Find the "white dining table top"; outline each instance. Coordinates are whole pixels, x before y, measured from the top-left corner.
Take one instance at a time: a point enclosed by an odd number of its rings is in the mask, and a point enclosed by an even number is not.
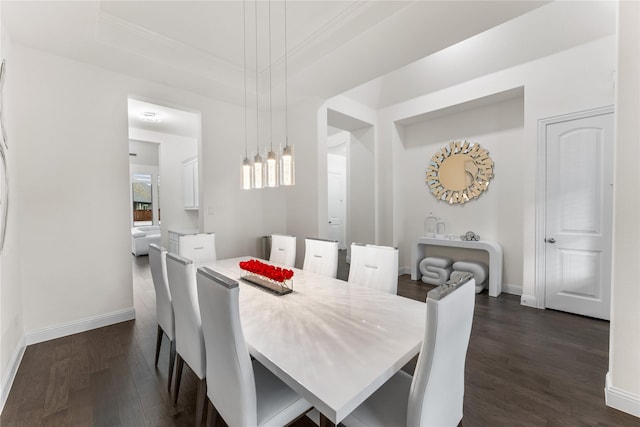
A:
[[[242,327],[251,355],[264,365],[307,400],[327,418],[336,424],[342,420],[419,352],[424,334],[426,319],[426,307],[424,303],[293,268],[293,293],[278,296],[240,280],[241,272],[238,263],[251,257],[244,257],[205,263],[205,266],[239,282],[240,286],[239,302]]]

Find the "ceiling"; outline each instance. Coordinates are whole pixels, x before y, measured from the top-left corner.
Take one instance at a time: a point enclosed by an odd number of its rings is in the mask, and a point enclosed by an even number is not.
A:
[[[194,113],[129,98],[128,103],[128,120],[129,128],[135,128],[154,132],[177,135],[192,138],[196,140],[200,138],[201,118],[199,113]],[[145,114],[153,113],[158,121],[151,121],[145,120]]]
[[[255,93],[257,68],[258,92],[263,93],[272,88],[274,106],[284,102],[285,56],[284,18],[285,3],[281,1],[264,2],[255,2],[227,1],[41,1],[2,1],[2,15],[13,42],[18,43],[136,77],[172,86],[228,102],[243,105],[245,80],[250,93]],[[287,1],[286,61],[290,104],[309,97],[329,98],[443,49],[532,10],[547,2],[531,1]],[[244,78],[245,56],[248,75]],[[271,18],[271,31],[269,36],[269,7]]]

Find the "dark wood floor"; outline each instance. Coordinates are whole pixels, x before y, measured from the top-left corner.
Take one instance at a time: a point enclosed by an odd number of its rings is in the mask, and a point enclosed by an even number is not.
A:
[[[532,309],[521,306],[516,296],[504,295],[499,298],[489,298],[485,292],[477,296],[475,316],[466,365],[466,387],[463,426],[640,426],[640,420],[605,406],[603,389],[608,363],[608,322],[557,312]],[[190,426],[194,422],[195,376],[185,368],[178,406],[173,405],[166,391],[168,348],[165,340],[158,369],[154,369],[155,323],[155,298],[146,256],[134,261],[134,291],[137,320],[119,324],[31,346],[27,349],[0,420],[1,427],[24,426]],[[402,276],[399,282],[399,294],[424,301],[428,287]],[[306,421],[298,421],[296,427],[308,425]],[[404,369],[411,371],[414,367],[410,364]]]

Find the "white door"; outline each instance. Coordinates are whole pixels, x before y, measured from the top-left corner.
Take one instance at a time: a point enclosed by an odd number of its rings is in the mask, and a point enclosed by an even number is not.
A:
[[[610,313],[611,250],[612,240],[613,166],[614,132],[613,113],[610,112],[546,125],[546,167],[545,280],[545,307],[608,320]]]
[[[344,239],[344,228],[343,223],[344,209],[345,187],[344,176],[341,174],[328,172],[328,206],[329,228],[329,239],[338,241],[339,247],[341,249],[346,249],[346,245]]]

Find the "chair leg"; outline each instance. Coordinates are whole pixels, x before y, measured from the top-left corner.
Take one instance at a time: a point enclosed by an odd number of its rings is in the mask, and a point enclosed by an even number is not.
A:
[[[179,393],[181,378],[184,364],[184,360],[182,358],[179,353],[177,353],[176,358],[176,373],[174,391],[175,396],[174,397],[174,404],[177,404],[178,397]]]
[[[156,345],[155,362],[155,366],[157,367],[162,339],[163,333],[163,331],[159,324],[158,326],[157,324],[157,340]]]
[[[196,400],[195,427],[201,427],[203,422],[206,418],[207,405],[206,384],[206,379],[204,378],[198,380],[197,393]]]
[[[170,392],[174,367],[176,356],[176,342],[174,337],[174,341],[170,341],[170,357],[169,361],[168,382],[168,392]]]

